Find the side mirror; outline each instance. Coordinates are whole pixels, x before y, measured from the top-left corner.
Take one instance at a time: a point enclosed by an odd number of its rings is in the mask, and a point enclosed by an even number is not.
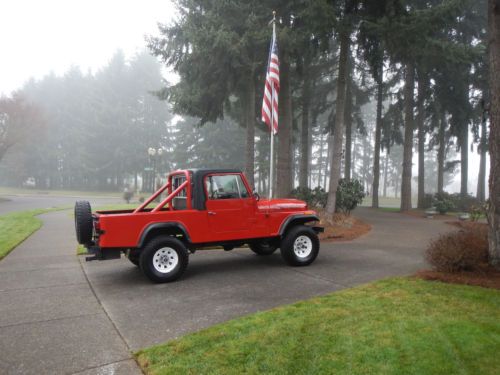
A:
[[[256,190],[255,189],[252,193],[256,201],[259,201],[260,199],[260,197]]]

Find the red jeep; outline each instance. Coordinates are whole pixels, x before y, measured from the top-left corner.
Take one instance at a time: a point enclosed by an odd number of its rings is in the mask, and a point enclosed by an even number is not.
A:
[[[270,255],[279,247],[284,261],[293,266],[306,266],[314,261],[319,251],[318,233],[324,229],[313,225],[319,220],[314,211],[308,210],[305,202],[294,199],[259,199],[258,194],[252,193],[244,174],[237,170],[221,170],[193,169],[172,172],[168,177],[167,183],[136,209],[92,212],[88,201],[78,201],[75,205],[75,228],[78,242],[84,245],[93,256],[86,260],[119,259],[122,252],[154,282],[167,282],[175,280],[182,275],[188,264],[189,253],[205,247],[222,246],[226,251],[247,244],[256,255]],[[153,208],[147,207],[156,200],[160,202]]]

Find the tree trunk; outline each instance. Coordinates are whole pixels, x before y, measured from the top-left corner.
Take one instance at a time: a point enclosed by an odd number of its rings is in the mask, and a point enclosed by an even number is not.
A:
[[[291,160],[290,156],[291,148],[292,109],[291,99],[290,76],[290,65],[288,53],[284,52],[280,62],[280,74],[279,115],[278,136],[277,173],[276,174],[277,179],[276,184],[277,187],[276,192],[276,197],[288,197],[291,191]]]
[[[323,186],[324,190],[327,191],[327,186],[327,181],[331,168],[331,155],[333,151],[333,145],[334,139],[333,135],[333,130],[331,130],[332,133],[328,134],[326,134],[327,154],[324,167]],[[330,129],[333,129],[333,124],[331,124]]]
[[[500,268],[500,77],[498,73],[500,70],[500,0],[489,0],[489,40],[490,98],[490,134],[489,141],[490,163],[490,174],[489,181],[490,201],[488,217],[489,227],[489,256],[490,264]]]
[[[383,91],[383,66],[384,65],[380,64],[378,75],[377,90],[376,120],[375,138],[374,151],[373,172],[372,195],[372,208],[379,208],[379,190],[380,168],[380,159],[381,139],[382,117]],[[384,190],[385,192],[385,185]]]
[[[487,131],[486,126],[486,119],[483,119],[481,127],[481,138],[479,147],[480,157],[480,163],[478,175],[477,193],[477,197],[481,202],[485,202],[485,186],[486,164],[486,153],[487,149],[486,134]]]
[[[323,159],[324,145],[323,135],[321,133],[320,136],[319,148],[318,165],[318,180],[317,185],[318,187],[322,185],[322,168],[324,161]],[[326,175],[326,171],[325,169],[325,173]]]
[[[387,196],[387,188],[388,166],[388,160],[389,158],[387,150],[386,151],[384,166],[384,176],[383,193],[383,197],[386,198]]]
[[[348,54],[347,68],[346,87],[345,110],[345,127],[346,131],[345,144],[344,169],[344,177],[347,181],[351,181],[351,165],[352,135],[352,112],[353,108],[352,97],[352,75],[353,65],[350,57]]]
[[[439,125],[438,140],[439,140],[438,153],[437,157],[438,161],[437,192],[439,193],[443,193],[444,186],[444,166],[446,146],[445,143],[446,118],[445,113],[443,110],[441,117]]]
[[[339,67],[337,85],[336,112],[335,115],[335,125],[333,131],[333,146],[331,158],[329,189],[326,209],[326,213],[330,220],[332,219],[335,211],[336,203],[336,194],[340,177],[342,153],[344,122],[345,99],[346,93],[346,82],[347,58],[350,47],[350,33],[344,30],[341,34],[340,39],[340,46]]]
[[[468,138],[468,124],[460,124],[462,125],[460,137],[459,142],[460,142],[461,162],[460,161],[461,167],[461,186],[460,193],[463,197],[468,194],[468,156],[469,148],[468,150],[469,145]]]
[[[357,145],[357,134],[355,131],[354,133],[352,133],[352,137],[351,145],[352,143],[351,158],[351,178],[357,179],[356,166]]]
[[[308,185],[311,189],[313,186],[313,174],[314,166],[312,161],[313,157],[313,143],[314,145],[313,138],[313,133],[312,129],[309,129],[308,134],[308,162],[308,169],[309,173],[308,180]],[[318,182],[318,186],[320,185]]]
[[[308,182],[309,150],[309,113],[310,91],[310,82],[307,74],[304,74],[304,80],[302,90],[302,117],[300,147],[300,156],[299,179],[299,187],[304,188],[308,188]]]
[[[425,96],[427,91],[428,81],[427,75],[423,71],[419,71],[418,78],[418,88],[417,111],[418,146],[418,199],[417,208],[423,209],[425,205],[425,134],[424,126],[425,116],[425,106],[424,108]]]
[[[404,96],[404,108],[405,124],[404,141],[401,188],[401,211],[409,211],[412,207],[411,183],[412,173],[412,162],[413,140],[413,134],[414,128],[413,119],[414,97],[414,83],[415,77],[414,66],[412,62],[406,64]]]
[[[397,198],[398,198],[399,184],[400,179],[397,177],[396,176],[395,180],[394,197]]]
[[[245,173],[251,189],[254,189],[254,171],[255,155],[255,85],[254,74],[253,70],[249,73],[247,85],[247,100],[245,108],[246,137],[245,160]]]

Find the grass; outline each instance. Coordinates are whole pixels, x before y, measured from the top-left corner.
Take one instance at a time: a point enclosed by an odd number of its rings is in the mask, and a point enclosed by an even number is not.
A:
[[[139,351],[136,355],[139,363],[147,374],[364,374],[497,374],[500,363],[498,355],[500,347],[500,291],[490,289],[425,281],[412,278],[393,278],[262,312],[221,324],[167,343]]]
[[[3,215],[0,216],[0,260],[6,256],[17,246],[34,232],[40,228],[43,222],[36,216],[40,214],[56,210],[60,210],[64,208],[52,208],[50,209],[41,209],[18,212],[14,212]]]
[[[385,212],[400,212],[400,207],[379,207],[378,209]]]
[[[79,244],[78,243],[76,250],[76,254],[77,256],[81,255],[85,255],[89,254],[87,250],[83,245]]]

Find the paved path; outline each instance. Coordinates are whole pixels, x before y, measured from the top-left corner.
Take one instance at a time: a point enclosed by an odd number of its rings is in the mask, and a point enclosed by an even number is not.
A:
[[[16,211],[22,211],[42,208],[63,207],[73,207],[76,200],[82,199],[89,200],[93,207],[108,204],[116,204],[123,203],[123,199],[112,197],[94,197],[64,196],[37,194],[9,195],[2,194],[1,197],[9,200],[5,201],[0,201],[0,215],[3,214]]]
[[[139,371],[135,363],[131,358],[130,350],[94,294],[75,254],[76,244],[74,238],[73,221],[67,210],[43,215],[44,226],[0,262],[0,374],[62,374],[88,370],[88,374],[113,372],[103,372],[103,365],[108,369],[120,369],[119,374],[134,373]]]
[[[75,245],[73,223],[67,212],[56,212],[43,215],[44,226],[0,263],[0,373],[15,373],[52,374],[81,372],[87,374],[141,374],[132,358],[131,351],[168,340],[232,318],[389,276],[409,274],[424,266],[422,254],[429,237],[451,228],[440,222],[359,208],[356,214],[373,224],[373,231],[356,241],[341,243],[323,243],[319,257],[310,267],[294,268],[286,266],[277,253],[269,257],[259,257],[244,249],[227,252],[216,250],[200,251],[190,257],[190,264],[182,279],[175,283],[156,285],[149,282],[127,259],[86,263],[74,255]]]

